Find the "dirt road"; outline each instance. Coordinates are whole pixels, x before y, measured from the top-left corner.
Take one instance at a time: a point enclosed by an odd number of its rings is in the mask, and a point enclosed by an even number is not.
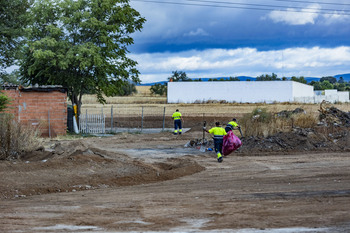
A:
[[[73,142],[63,141],[52,141],[47,144],[47,150],[30,154],[21,162],[1,162],[0,201],[0,232],[177,232],[350,232],[350,152],[307,152],[252,155],[237,152],[224,158],[224,163],[217,163],[214,152],[201,152],[195,148],[183,148],[190,139],[202,137],[202,132],[189,132],[177,137],[168,133],[152,134],[122,134],[104,138],[87,138]]]

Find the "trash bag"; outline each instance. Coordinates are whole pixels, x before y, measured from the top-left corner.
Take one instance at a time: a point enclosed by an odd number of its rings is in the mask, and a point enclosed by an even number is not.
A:
[[[223,155],[228,155],[239,148],[242,144],[241,140],[232,132],[232,130],[228,132],[227,135],[224,136],[223,141],[222,151]]]

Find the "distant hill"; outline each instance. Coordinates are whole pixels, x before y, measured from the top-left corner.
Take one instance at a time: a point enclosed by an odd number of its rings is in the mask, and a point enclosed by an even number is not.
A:
[[[350,73],[346,73],[348,74],[342,74],[334,75],[333,77],[337,78],[338,81],[340,77],[344,77],[343,78],[345,82],[349,82],[350,80]],[[256,81],[256,77],[242,76],[238,76],[237,78],[241,80],[239,81],[248,81],[246,80],[252,81]],[[167,83],[169,81],[162,81],[158,82],[155,82],[142,84],[138,84],[138,85],[143,86],[151,86],[157,84],[161,84],[163,85]],[[215,79],[219,80],[223,79],[225,80],[229,80],[230,77],[216,77],[212,78],[201,78],[200,77],[201,81],[209,81],[209,79]],[[305,77],[305,78],[309,84],[312,81],[318,81],[321,79],[317,77]],[[196,82],[199,78],[195,78],[191,79]]]
[[[160,84],[164,85],[167,84],[168,81],[161,81],[159,82],[155,82],[149,83],[139,84],[136,86],[152,86],[156,84]]]
[[[343,77],[344,81],[349,82],[350,80],[350,73],[346,73],[348,74],[342,74],[336,75],[333,77],[337,78],[338,81],[340,77]]]

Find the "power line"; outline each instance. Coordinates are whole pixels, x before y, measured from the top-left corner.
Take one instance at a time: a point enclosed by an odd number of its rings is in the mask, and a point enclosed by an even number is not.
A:
[[[261,7],[285,7],[287,6],[281,6],[265,4],[261,4],[243,3],[223,2],[217,1],[201,0],[184,0],[187,1],[191,2],[208,3],[221,4],[238,5],[254,6]],[[338,10],[340,9],[321,9],[310,7],[298,7],[294,6],[292,7],[287,7],[289,8],[295,9],[310,10],[314,10],[329,11],[333,12]],[[350,14],[350,10],[341,10],[347,12],[349,12]]]
[[[290,0],[274,0],[272,1],[286,2],[290,3],[292,2],[301,3],[305,3],[310,4],[314,3],[322,5],[333,5],[346,6],[350,6],[350,4],[344,3],[334,3],[326,2],[310,1],[306,1]]]
[[[220,3],[220,2],[205,1],[203,0],[202,1],[196,0],[189,0],[187,1],[197,2],[196,4],[194,3],[184,3],[174,2],[166,1],[168,2],[153,0],[131,0],[133,1],[142,2],[146,2],[164,4],[180,5],[185,6],[196,6],[213,7],[218,8],[241,9],[255,10],[270,11],[278,11],[287,12],[310,13],[316,13],[328,15],[350,15],[350,10],[343,10],[342,8],[341,12],[337,12],[341,10],[337,9],[321,9],[311,8],[305,7],[307,8],[295,7],[288,7],[288,9],[281,9],[275,7],[287,7],[285,6],[264,5],[258,4],[249,4],[239,3],[221,2],[222,5],[223,4],[229,4],[240,5],[238,6],[221,5],[207,4],[202,4],[205,3]],[[262,8],[262,6],[267,7],[271,7],[269,8]],[[245,5],[249,5],[249,7],[247,6],[243,6]],[[301,8],[304,11],[300,11]],[[252,6],[257,6],[255,7],[250,7]]]

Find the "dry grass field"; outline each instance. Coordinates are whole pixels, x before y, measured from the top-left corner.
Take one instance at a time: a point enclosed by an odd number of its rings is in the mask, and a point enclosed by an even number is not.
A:
[[[200,117],[207,116],[230,117],[234,116],[238,119],[247,113],[251,113],[255,108],[264,108],[269,112],[276,113],[285,110],[293,110],[297,108],[303,108],[307,113],[316,114],[317,116],[320,105],[318,104],[286,103],[273,103],[275,104],[257,103],[252,104],[246,103],[210,103],[188,104],[181,103],[175,104],[167,104],[167,97],[152,96],[149,90],[150,86],[137,86],[138,93],[132,96],[122,97],[110,97],[106,98],[107,104],[103,105],[98,103],[94,95],[87,95],[83,96],[82,113],[86,110],[90,113],[100,113],[103,108],[104,113],[109,113],[112,107],[121,115],[131,115],[136,116],[141,115],[141,111],[142,107],[149,110],[152,114],[161,114],[162,116],[165,107],[165,115],[170,116],[178,108],[183,115],[183,116]],[[350,104],[334,104],[335,107],[347,112],[350,112]]]

